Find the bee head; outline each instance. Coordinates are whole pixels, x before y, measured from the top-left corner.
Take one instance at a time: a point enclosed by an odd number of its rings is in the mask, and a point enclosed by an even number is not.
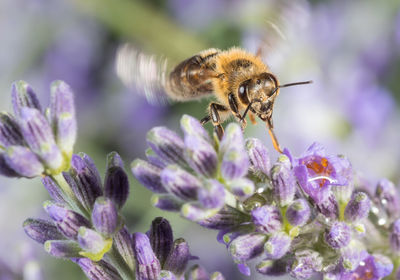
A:
[[[252,104],[251,107],[255,112],[261,115],[267,113],[272,107],[275,99],[279,93],[279,84],[275,76],[269,73],[262,73],[256,76],[251,79],[247,80],[240,85],[238,95],[242,102],[246,104]]]

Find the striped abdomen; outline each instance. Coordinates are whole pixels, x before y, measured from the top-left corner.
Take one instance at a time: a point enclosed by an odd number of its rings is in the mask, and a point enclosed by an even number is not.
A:
[[[198,99],[208,95],[213,94],[214,91],[212,83],[212,79],[217,77],[215,70],[215,58],[220,51],[215,49],[209,49],[198,54],[182,62],[173,69],[170,74],[167,81],[167,88],[168,94],[172,99],[179,100],[189,100]]]

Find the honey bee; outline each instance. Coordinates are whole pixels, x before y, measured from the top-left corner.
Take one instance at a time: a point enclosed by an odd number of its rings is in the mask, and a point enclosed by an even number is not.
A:
[[[262,60],[259,52],[255,55],[237,47],[224,51],[214,48],[203,51],[181,62],[166,75],[167,64],[165,60],[157,61],[155,56],[148,56],[135,50],[132,46],[126,44],[121,47],[117,53],[116,66],[117,73],[123,82],[129,86],[135,86],[138,91],[144,93],[150,103],[165,103],[169,99],[177,101],[188,101],[214,95],[217,100],[209,104],[207,114],[201,121],[203,125],[211,121],[217,136],[221,139],[223,135],[223,128],[221,124],[232,114],[244,130],[246,126],[246,116],[248,115],[251,122],[255,125],[257,117],[266,123],[274,147],[278,152],[283,153],[273,129],[272,117],[275,100],[281,88],[297,85],[308,84],[313,81],[298,82],[280,85],[278,80]]]
[[[176,66],[165,79],[165,87],[168,95],[171,99],[179,101],[188,101],[214,95],[217,100],[210,103],[208,107],[208,113],[201,121],[202,125],[211,121],[219,138],[223,136],[223,128],[221,124],[231,115],[235,117],[243,129],[246,127],[246,116],[248,115],[251,122],[255,125],[257,117],[266,123],[274,147],[279,153],[283,153],[273,129],[272,117],[275,100],[279,93],[280,88],[312,83],[312,81],[299,82],[280,85],[276,77],[263,62],[259,55],[255,55],[239,48],[235,47],[225,51],[212,48],[201,52],[185,60]]]

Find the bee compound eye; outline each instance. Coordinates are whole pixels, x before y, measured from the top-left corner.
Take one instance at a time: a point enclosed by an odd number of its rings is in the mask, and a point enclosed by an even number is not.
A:
[[[258,78],[256,82],[259,86],[261,84],[261,80],[259,79]]]

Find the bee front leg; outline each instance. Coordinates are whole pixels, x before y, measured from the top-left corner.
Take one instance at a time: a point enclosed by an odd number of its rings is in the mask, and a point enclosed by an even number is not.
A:
[[[273,126],[272,119],[270,118],[266,120],[266,123],[269,130],[268,131],[272,141],[272,143],[274,147],[278,152],[282,154],[283,152],[276,136],[273,130]]]
[[[246,120],[240,114],[238,108],[238,104],[236,99],[232,92],[228,96],[228,97],[230,108],[235,117],[239,120],[242,130],[244,130],[247,124]]]
[[[209,106],[209,116],[211,120],[214,127],[214,131],[215,131],[219,139],[221,140],[223,136],[224,132],[223,128],[221,124],[220,112],[225,112],[229,110],[224,106],[220,104],[216,103],[211,103]]]

